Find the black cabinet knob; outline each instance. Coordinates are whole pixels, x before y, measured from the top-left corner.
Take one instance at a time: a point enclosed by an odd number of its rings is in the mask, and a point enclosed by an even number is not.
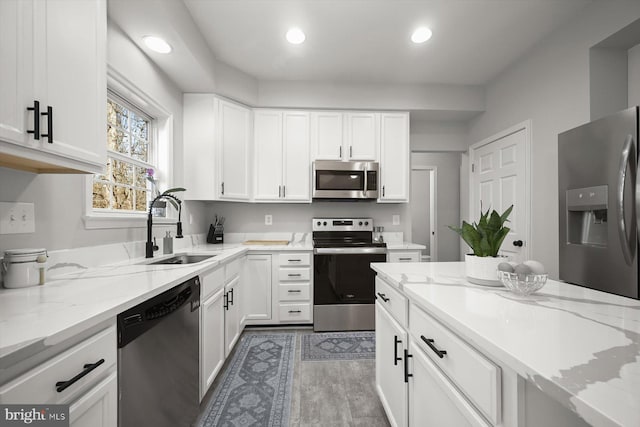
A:
[[[522,247],[523,245],[523,241],[521,240],[515,240],[517,241],[513,241],[513,245],[517,247]]]

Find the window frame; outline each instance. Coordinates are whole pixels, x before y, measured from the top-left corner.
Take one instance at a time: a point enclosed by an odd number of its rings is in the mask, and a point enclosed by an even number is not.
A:
[[[117,98],[121,98],[126,104],[130,104],[140,110],[153,119],[152,132],[149,137],[154,140],[154,145],[151,149],[152,162],[158,172],[159,178],[157,183],[160,188],[173,188],[173,168],[171,162],[173,158],[173,114],[123,75],[111,67],[107,65],[107,86],[110,92],[115,93]],[[93,175],[87,175],[84,181],[85,214],[83,218],[86,229],[121,228],[142,228],[146,226],[147,211],[124,211],[93,209]],[[177,221],[177,211],[167,203],[167,217],[154,217],[154,223],[173,223]],[[105,127],[105,148],[106,146],[106,126]],[[106,116],[104,120],[106,125]]]

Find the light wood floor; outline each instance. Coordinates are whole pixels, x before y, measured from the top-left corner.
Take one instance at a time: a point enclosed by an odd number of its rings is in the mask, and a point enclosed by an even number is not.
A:
[[[246,332],[257,333],[297,332],[295,361],[289,427],[388,427],[389,425],[375,389],[375,360],[319,361],[301,361],[301,334],[312,332],[309,328],[284,329],[280,328],[247,328]],[[217,385],[215,381],[209,392],[203,400],[202,411],[206,410],[206,403]],[[222,378],[222,371],[217,377]],[[223,371],[228,367],[225,363]],[[226,360],[230,361],[233,355]]]

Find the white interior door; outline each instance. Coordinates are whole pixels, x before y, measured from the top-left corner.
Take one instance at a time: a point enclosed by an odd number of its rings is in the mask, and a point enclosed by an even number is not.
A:
[[[412,241],[416,243],[425,245],[427,249],[422,251],[421,256],[421,261],[436,261],[436,208],[435,187],[436,171],[435,167],[431,169],[423,167],[413,167],[411,173],[411,200],[410,205],[412,221],[411,230]]]
[[[530,235],[530,204],[528,150],[529,128],[528,122],[496,135],[471,147],[472,158],[471,187],[472,196],[471,205],[471,217],[473,221],[478,221],[481,211],[496,210],[501,214],[510,206],[514,206],[513,210],[506,225],[511,229],[502,245],[500,252],[516,262],[521,262],[529,258],[528,239]]]

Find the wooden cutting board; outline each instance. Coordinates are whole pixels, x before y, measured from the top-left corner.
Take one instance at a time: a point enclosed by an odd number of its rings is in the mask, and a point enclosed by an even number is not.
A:
[[[267,246],[272,245],[288,245],[290,241],[286,240],[248,240],[242,243],[245,245],[263,245]]]

